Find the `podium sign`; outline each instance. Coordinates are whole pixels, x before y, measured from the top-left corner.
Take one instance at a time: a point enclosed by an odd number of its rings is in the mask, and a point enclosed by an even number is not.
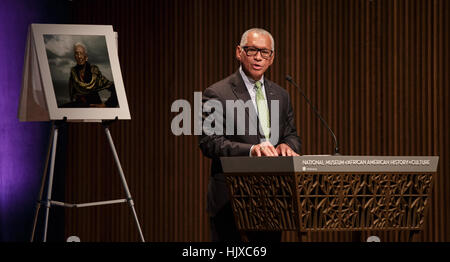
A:
[[[301,232],[388,230],[405,230],[418,231],[422,229],[426,212],[430,204],[432,187],[437,168],[439,157],[405,156],[301,156],[297,157],[221,157],[222,166],[229,188],[234,215],[239,230],[297,231]]]

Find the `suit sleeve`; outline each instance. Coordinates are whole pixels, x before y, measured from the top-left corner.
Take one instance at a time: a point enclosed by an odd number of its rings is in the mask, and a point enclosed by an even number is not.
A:
[[[199,140],[199,146],[204,156],[211,158],[215,158],[233,156],[249,156],[250,151],[252,144],[243,143],[230,140],[223,134],[226,132],[210,133],[208,134],[203,130]],[[203,103],[214,100],[219,101],[223,107],[224,105],[220,98],[212,89],[209,88],[204,91],[202,101],[203,99]],[[203,123],[210,117],[212,113],[207,112],[203,112],[202,115]],[[224,113],[222,113],[222,119],[215,119],[215,124],[221,125],[226,121],[220,121],[224,119]],[[225,130],[226,126],[223,126],[223,130]]]
[[[296,127],[295,128],[294,114],[289,95],[288,94],[287,105],[287,115],[285,127],[283,131],[283,135],[280,140],[279,144],[284,143],[285,143],[291,147],[296,153],[300,154],[301,150],[301,141],[297,134]]]

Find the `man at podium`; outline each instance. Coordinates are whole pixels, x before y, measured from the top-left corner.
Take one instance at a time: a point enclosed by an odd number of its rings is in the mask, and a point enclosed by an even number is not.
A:
[[[199,146],[205,156],[212,159],[211,174],[208,186],[207,205],[207,210],[210,216],[211,236],[213,241],[241,240],[241,236],[237,229],[231,207],[227,185],[221,166],[220,157],[241,156],[252,156],[256,157],[265,156],[297,156],[301,148],[301,142],[296,130],[294,120],[294,114],[288,92],[275,83],[267,79],[264,74],[273,62],[275,54],[275,43],[271,34],[264,29],[252,28],[243,33],[240,44],[236,48],[236,57],[240,64],[239,69],[233,74],[207,88],[203,93],[203,103],[214,100],[219,101],[225,109],[228,101],[242,101],[245,108],[245,121],[239,121],[239,115],[233,119],[234,130],[241,128],[245,130],[245,134],[237,133],[229,134],[228,131],[221,134],[203,132],[199,142]],[[248,240],[258,240],[281,241],[281,232],[244,232]],[[256,119],[257,131],[253,134],[247,124],[251,125],[252,119]],[[271,135],[275,131],[279,135],[275,143]],[[203,112],[203,120],[208,119],[210,113]],[[230,124],[226,118],[219,122]],[[278,101],[278,109],[273,107]],[[252,111],[257,115],[252,118]],[[223,114],[224,118],[229,114]]]

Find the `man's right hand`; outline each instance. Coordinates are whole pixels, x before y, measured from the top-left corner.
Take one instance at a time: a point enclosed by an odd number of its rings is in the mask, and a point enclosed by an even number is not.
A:
[[[264,142],[253,146],[251,152],[251,156],[278,156],[277,150],[274,147],[270,142],[266,141]]]

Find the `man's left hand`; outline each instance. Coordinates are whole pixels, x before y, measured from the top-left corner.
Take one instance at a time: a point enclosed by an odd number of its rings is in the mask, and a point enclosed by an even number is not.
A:
[[[280,156],[299,156],[299,154],[298,154],[287,145],[288,144],[283,143],[281,144],[279,144],[276,148],[277,151]]]

